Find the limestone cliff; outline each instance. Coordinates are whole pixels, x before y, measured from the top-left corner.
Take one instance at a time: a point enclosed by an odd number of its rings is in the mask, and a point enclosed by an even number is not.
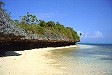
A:
[[[13,21],[9,16],[4,10],[5,9],[0,9],[0,46],[1,50],[4,50],[4,46],[6,51],[7,48],[7,50],[9,49],[9,50],[17,49],[17,50],[25,48],[25,49],[32,48],[42,47],[53,46],[64,46],[74,44],[76,44],[74,43],[80,41],[78,40],[74,40],[76,39],[71,40],[64,35],[62,33],[58,34],[53,33],[53,35],[49,30],[45,30],[47,31],[43,34],[37,34],[25,31],[24,29],[18,26],[11,21]],[[10,47],[10,49],[9,48]]]
[[[33,34],[29,32],[27,32],[23,29],[17,26],[13,23],[11,23],[12,20],[10,18],[7,14],[2,8],[0,11],[0,33],[6,34],[7,35],[12,34],[16,36],[23,36],[23,37],[19,39],[25,39],[29,40],[32,39],[39,40],[43,40],[48,41],[46,40],[54,41],[52,40],[59,41],[69,41],[69,39],[68,38],[64,38],[66,37],[62,34],[56,35],[58,34],[52,34],[48,31],[45,31],[47,32],[43,35],[39,34]]]

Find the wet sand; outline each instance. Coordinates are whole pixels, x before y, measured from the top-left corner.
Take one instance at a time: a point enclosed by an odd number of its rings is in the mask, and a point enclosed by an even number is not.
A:
[[[63,49],[72,48],[79,47],[76,45],[72,45],[70,46],[62,47],[58,47],[52,48],[54,47],[43,48],[28,50],[20,51],[16,51],[14,52],[22,55],[18,56],[14,56],[0,57],[0,75],[63,75],[63,69],[59,69],[52,66],[47,63],[50,61],[55,61],[52,59],[47,59],[45,55],[50,53],[49,52],[49,51],[59,49]],[[13,51],[10,51],[5,54],[8,55],[11,53],[13,53]]]

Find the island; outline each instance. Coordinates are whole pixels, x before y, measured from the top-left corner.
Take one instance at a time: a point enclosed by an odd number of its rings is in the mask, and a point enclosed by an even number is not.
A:
[[[64,25],[59,23],[59,22],[50,21],[46,22],[43,20],[38,20],[36,16],[27,12],[24,16],[20,16],[20,19],[18,20],[12,20],[10,16],[10,14],[9,14],[5,11],[6,10],[2,8],[3,2],[0,2],[0,55],[3,55],[5,51],[15,51],[28,49],[48,47],[58,47],[65,46],[74,45],[75,43],[80,41],[80,37],[78,36],[77,32],[72,29],[74,28],[69,27],[65,27]]]

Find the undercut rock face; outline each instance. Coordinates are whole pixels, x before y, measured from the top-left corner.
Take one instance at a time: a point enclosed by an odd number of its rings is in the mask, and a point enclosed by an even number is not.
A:
[[[72,40],[66,37],[64,34],[60,33],[61,34],[52,33],[48,30],[45,30],[45,33],[43,34],[32,33],[24,30],[24,29],[20,27],[15,24],[14,23],[13,21],[5,11],[4,9],[0,8],[0,50],[6,50],[4,51],[11,50],[21,50],[34,48],[47,47],[54,47],[65,46],[74,44],[80,40],[78,40],[72,39]]]

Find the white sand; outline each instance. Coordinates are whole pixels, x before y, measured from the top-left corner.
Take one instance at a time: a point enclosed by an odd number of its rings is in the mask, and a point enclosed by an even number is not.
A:
[[[49,61],[53,61],[53,59],[50,59],[52,60],[46,58],[45,55],[47,52],[48,54],[50,50],[62,49],[67,48],[73,48],[78,46],[76,45],[73,45],[64,47],[60,47],[52,48],[54,47],[42,48],[29,50],[21,51],[15,51],[15,52],[23,55],[18,56],[12,56],[4,57],[0,57],[0,75],[63,75],[63,73],[62,69],[58,69],[46,63]],[[9,52],[7,53],[9,53],[13,52],[11,51]]]

